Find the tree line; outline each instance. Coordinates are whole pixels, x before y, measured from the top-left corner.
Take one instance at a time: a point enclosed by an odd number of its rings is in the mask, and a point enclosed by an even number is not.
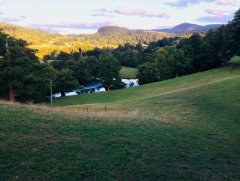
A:
[[[218,67],[230,60],[234,55],[240,55],[240,9],[235,14],[234,19],[227,24],[220,27],[219,29],[209,30],[205,36],[198,34],[193,34],[191,37],[182,39],[181,38],[176,40],[172,39],[159,40],[158,42],[150,44],[150,46],[145,51],[142,56],[143,59],[148,61],[138,67],[139,71],[138,76],[140,84],[143,84],[171,78],[194,73],[207,70]]]

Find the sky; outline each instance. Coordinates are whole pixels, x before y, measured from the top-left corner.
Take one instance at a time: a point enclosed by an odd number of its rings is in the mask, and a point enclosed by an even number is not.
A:
[[[99,27],[108,26],[119,26],[131,29],[144,29],[148,30],[160,28],[169,28],[185,22],[203,25],[210,24],[225,24],[233,18],[234,14],[240,7],[240,0],[0,0],[0,22],[4,22],[27,27],[35,28],[54,33],[66,34],[95,33]]]

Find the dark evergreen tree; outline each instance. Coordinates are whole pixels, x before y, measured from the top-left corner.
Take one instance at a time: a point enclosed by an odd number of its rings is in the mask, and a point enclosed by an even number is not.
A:
[[[240,55],[240,8],[235,14],[234,18],[230,24],[229,26],[231,26],[231,33],[232,49],[233,55],[235,54]]]
[[[121,69],[119,61],[111,54],[104,54],[106,55],[101,55],[99,59],[99,71],[98,76],[103,84],[103,85],[107,90],[119,88],[123,87],[119,73],[120,69]]]
[[[147,62],[142,65],[140,65],[138,69],[139,71],[137,75],[138,80],[139,78],[139,83],[140,85],[150,83],[155,82],[159,80],[160,80],[159,73],[157,71],[156,67],[154,63]]]
[[[62,97],[65,96],[66,92],[69,92],[73,90],[74,89],[79,88],[79,84],[77,80],[73,75],[73,72],[71,70],[67,69],[63,69],[63,70],[58,71],[56,77],[53,81],[53,91],[56,93],[61,92],[61,95]]]
[[[8,36],[0,32],[0,73],[0,83],[2,88],[1,90],[1,95],[9,97],[10,101],[13,102],[16,100],[24,102],[30,102],[28,101],[37,102],[45,101],[49,95],[49,81],[52,73],[51,69],[48,65],[40,63],[38,59],[35,55],[35,51],[27,48],[28,45],[25,41],[16,39]]]

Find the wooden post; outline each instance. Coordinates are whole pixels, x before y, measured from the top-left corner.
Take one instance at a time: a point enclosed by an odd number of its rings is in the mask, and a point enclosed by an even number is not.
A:
[[[107,108],[106,104],[105,107],[105,113],[107,109]]]
[[[53,100],[52,91],[53,93],[52,88],[52,79],[50,77],[50,94],[51,106],[53,105]]]

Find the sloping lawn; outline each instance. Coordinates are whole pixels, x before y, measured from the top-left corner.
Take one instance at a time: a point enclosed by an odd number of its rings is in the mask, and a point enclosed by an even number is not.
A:
[[[136,79],[138,71],[138,69],[137,68],[123,67],[122,68],[120,71],[120,74],[122,78],[127,79]]]

